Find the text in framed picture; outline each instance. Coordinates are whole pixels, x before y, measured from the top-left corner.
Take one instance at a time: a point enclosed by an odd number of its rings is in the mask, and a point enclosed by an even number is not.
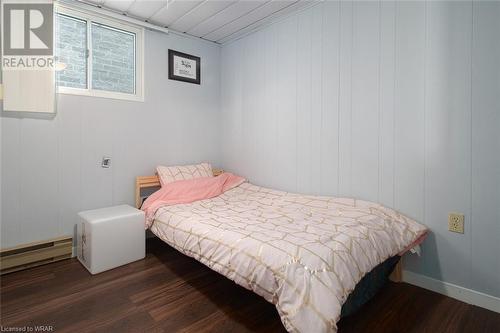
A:
[[[200,57],[195,56],[173,50],[169,49],[168,51],[169,65],[169,79],[187,82],[196,84],[200,84],[201,80],[200,73]]]

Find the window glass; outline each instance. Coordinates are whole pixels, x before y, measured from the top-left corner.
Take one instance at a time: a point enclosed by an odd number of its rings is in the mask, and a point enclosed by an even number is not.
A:
[[[135,94],[135,34],[131,33],[92,22],[91,32],[92,38],[92,89],[103,90],[131,94]]]
[[[55,44],[56,64],[56,81],[58,86],[87,89],[87,61],[86,57],[87,43],[87,28],[86,21],[60,14],[56,14],[56,32],[57,36]]]

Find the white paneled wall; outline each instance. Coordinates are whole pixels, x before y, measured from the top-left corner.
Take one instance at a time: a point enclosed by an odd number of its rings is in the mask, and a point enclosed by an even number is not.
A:
[[[500,280],[500,134],[500,41],[500,2],[484,2],[479,5],[474,3],[473,19],[474,23],[472,50],[472,112],[470,116],[472,137],[471,155],[472,159],[471,210],[472,221],[471,234],[467,235],[471,241],[473,288],[482,288],[496,291],[496,296],[499,296]]]
[[[245,176],[254,183],[276,188],[307,193],[357,197],[379,202],[395,208],[429,226],[433,232],[424,244],[422,258],[410,257],[405,260],[407,269],[435,278],[500,297],[500,262],[495,254],[500,253],[500,70],[500,3],[460,1],[399,2],[381,1],[330,2],[326,1],[244,38],[224,46],[222,52],[223,163],[225,168]],[[462,212],[466,217],[465,235],[447,232],[447,216],[448,212]]]
[[[125,203],[134,204],[134,182],[136,176],[153,174],[157,164],[184,164],[202,161],[211,161],[215,166],[219,165],[220,99],[220,47],[214,44],[153,32],[145,32],[145,102],[135,102],[101,98],[66,95],[58,95],[58,111],[56,117],[27,117],[23,114],[2,113],[1,124],[1,248],[42,240],[73,233],[78,211]],[[168,79],[168,48],[200,56],[202,60],[202,85],[196,85]],[[102,156],[112,157],[111,168],[105,169],[100,166]]]

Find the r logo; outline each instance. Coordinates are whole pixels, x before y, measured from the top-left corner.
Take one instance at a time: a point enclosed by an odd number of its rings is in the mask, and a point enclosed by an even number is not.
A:
[[[3,6],[3,44],[4,55],[12,56],[31,55],[53,55],[53,3],[5,3]]]

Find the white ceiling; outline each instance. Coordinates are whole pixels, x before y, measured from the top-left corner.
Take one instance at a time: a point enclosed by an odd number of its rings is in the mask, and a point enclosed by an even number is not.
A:
[[[318,0],[85,0],[88,2],[106,9],[110,9],[114,11],[164,27],[221,44],[237,38],[280,16],[311,4]]]

